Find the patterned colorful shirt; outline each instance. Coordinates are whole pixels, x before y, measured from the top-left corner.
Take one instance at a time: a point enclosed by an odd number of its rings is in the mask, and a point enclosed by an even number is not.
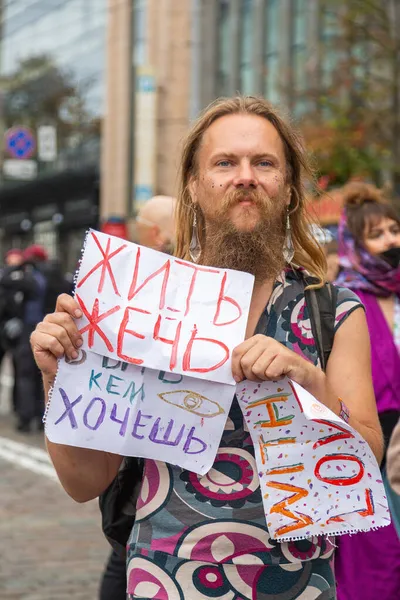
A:
[[[264,514],[253,445],[236,398],[234,399],[213,467],[206,475],[202,476],[162,462],[146,460],[142,485],[137,505],[136,521],[128,545],[128,592],[131,598],[155,598],[159,600],[202,600],[209,598],[224,600],[265,598],[294,599],[335,598],[335,588],[330,559],[333,553],[333,546],[327,538],[320,537],[289,543],[278,543],[269,537]],[[304,295],[304,282],[298,272],[288,271],[276,282],[269,302],[259,322],[256,332],[272,337],[316,365],[319,361]],[[362,305],[354,292],[339,287],[336,311],[335,331],[353,311]],[[312,589],[321,592],[302,595]]]

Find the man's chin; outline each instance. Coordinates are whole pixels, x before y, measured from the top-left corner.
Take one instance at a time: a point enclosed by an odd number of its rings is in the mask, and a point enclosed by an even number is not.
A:
[[[257,229],[258,221],[252,221],[244,219],[239,223],[232,223],[233,228],[238,234],[245,233],[252,233]]]
[[[234,228],[239,231],[250,231],[254,230],[260,221],[260,214],[259,210],[257,206],[253,204],[246,205],[238,204],[232,209],[230,214],[229,219]]]
[[[231,221],[232,229],[239,233],[251,233],[255,231],[259,225],[259,218],[254,215],[246,215],[235,219]]]

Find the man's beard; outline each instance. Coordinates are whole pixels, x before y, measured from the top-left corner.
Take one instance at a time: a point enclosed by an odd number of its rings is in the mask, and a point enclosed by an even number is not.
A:
[[[283,249],[285,237],[285,205],[282,197],[276,198],[272,201],[269,197],[255,189],[250,191],[236,190],[226,196],[222,205],[213,216],[212,221],[208,221],[206,227],[206,242],[201,262],[206,265],[243,271],[253,274],[258,283],[275,278],[282,270],[285,264],[283,253]],[[227,216],[230,209],[245,198],[254,202],[259,212],[258,222],[251,231],[244,231],[237,229]],[[254,207],[249,207],[249,210],[254,211]]]

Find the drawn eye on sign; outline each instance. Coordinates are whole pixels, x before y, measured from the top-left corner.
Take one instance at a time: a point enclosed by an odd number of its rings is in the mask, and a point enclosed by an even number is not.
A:
[[[65,356],[65,362],[74,366],[77,366],[83,364],[86,360],[87,356],[86,351],[82,349],[83,350],[78,350],[78,357],[75,359],[70,359],[69,357]]]
[[[164,401],[177,407],[202,417],[210,418],[215,417],[225,412],[223,408],[216,402],[205,397],[198,393],[187,390],[179,390],[157,394]]]

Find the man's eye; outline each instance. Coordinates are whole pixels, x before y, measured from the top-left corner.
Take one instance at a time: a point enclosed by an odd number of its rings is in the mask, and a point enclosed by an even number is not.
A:
[[[227,167],[231,165],[231,162],[227,160],[222,160],[218,162],[217,165],[223,167]]]
[[[267,167],[272,165],[271,161],[267,160],[263,160],[259,162],[259,166],[263,167]]]

